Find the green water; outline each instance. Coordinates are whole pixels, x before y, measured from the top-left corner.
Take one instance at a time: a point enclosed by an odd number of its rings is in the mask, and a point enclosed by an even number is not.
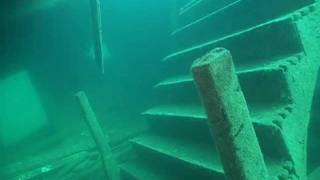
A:
[[[207,113],[210,121],[222,116],[216,115],[211,120],[210,109],[202,107],[207,98],[200,96],[190,71],[192,62],[217,47],[223,47],[229,50],[232,56],[236,75],[246,103],[236,106],[234,91],[226,90],[231,104],[225,105],[223,120],[233,119],[240,122],[243,118],[230,115],[244,109],[250,113],[250,128],[254,128],[253,138],[258,140],[260,149],[254,150],[265,158],[261,161],[270,177],[277,179],[320,179],[320,79],[318,74],[320,62],[320,3],[316,0],[150,0],[101,0],[102,46],[105,73],[102,75],[94,50],[94,30],[89,0],[34,0],[30,1],[4,0],[0,6],[0,180],[76,179],[106,179],[111,170],[118,178],[126,180],[198,180],[207,179],[220,180],[236,176],[239,170],[227,169],[228,162],[234,162],[235,157],[227,153],[222,153],[222,146],[226,145],[230,153],[244,150],[240,157],[246,160],[248,164],[255,166],[248,150],[253,145],[247,142],[245,134],[238,148],[233,149],[226,138],[219,139],[219,134],[215,133],[216,124],[207,124]],[[103,132],[104,151],[99,148],[76,96],[79,91],[84,91]],[[105,149],[111,149],[111,160],[107,158],[107,165],[103,162]],[[230,132],[230,140],[237,136],[233,132],[235,127],[227,127],[221,132]],[[248,175],[257,177],[258,172],[247,170]],[[221,81],[230,75],[226,72]]]

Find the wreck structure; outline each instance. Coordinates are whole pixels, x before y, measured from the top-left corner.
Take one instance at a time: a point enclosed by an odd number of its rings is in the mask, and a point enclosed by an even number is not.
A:
[[[319,126],[320,122],[319,107],[320,87],[316,88],[316,84],[320,84],[319,72],[320,62],[320,2],[316,0],[190,0],[177,0],[176,5],[180,7],[175,14],[175,29],[168,35],[176,46],[174,52],[161,59],[166,68],[163,74],[163,80],[153,86],[158,98],[157,104],[141,113],[147,120],[150,130],[114,147],[105,136],[104,142],[102,131],[84,93],[78,94],[79,101],[90,126],[92,135],[87,146],[65,152],[56,157],[9,166],[1,172],[3,177],[10,179],[35,179],[40,177],[46,179],[87,179],[95,176],[108,179],[143,180],[197,180],[252,179],[306,180],[309,175],[310,180],[317,180],[320,169],[320,159]],[[96,8],[93,14],[95,33],[95,43],[97,59],[101,68],[103,67],[103,59],[101,51],[101,21]],[[106,172],[107,178],[100,172]]]
[[[164,179],[224,179],[225,175],[219,159],[220,153],[214,147],[220,143],[213,140],[206,122],[207,117],[201,102],[190,72],[190,67],[193,61],[203,56],[214,48],[221,47],[228,49],[232,55],[236,73],[250,113],[250,117],[271,179],[307,179],[307,174],[312,173],[319,164],[319,159],[315,157],[318,149],[307,150],[308,138],[318,135],[308,134],[308,127],[310,119],[310,113],[320,60],[319,22],[320,18],[319,9],[319,2],[313,0],[299,1],[258,1],[250,0],[208,1],[204,0],[186,8],[189,12],[177,13],[177,21],[181,25],[171,33],[172,38],[177,44],[177,51],[167,56],[162,60],[167,67],[164,80],[153,86],[159,97],[159,105],[153,107],[142,113],[149,119],[150,133],[144,135],[131,140],[137,152],[137,158],[123,165],[123,170],[127,175],[136,179],[150,179],[156,175]],[[307,170],[307,156],[313,156],[314,165]],[[167,165],[171,167],[175,164],[176,168],[162,169]],[[225,110],[226,114],[232,110]],[[148,164],[155,164],[151,168]],[[207,88],[212,87],[207,83]],[[225,78],[229,78],[227,72]],[[310,121],[316,121],[313,117]]]

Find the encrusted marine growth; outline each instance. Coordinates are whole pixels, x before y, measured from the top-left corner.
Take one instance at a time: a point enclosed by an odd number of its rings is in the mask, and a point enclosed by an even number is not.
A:
[[[197,86],[208,117],[208,124],[212,131],[222,162],[226,177],[230,180],[257,180],[255,179],[266,180],[269,178],[261,150],[251,121],[248,108],[238,80],[230,52],[222,48],[216,48],[201,58],[195,61],[192,66],[193,77]]]

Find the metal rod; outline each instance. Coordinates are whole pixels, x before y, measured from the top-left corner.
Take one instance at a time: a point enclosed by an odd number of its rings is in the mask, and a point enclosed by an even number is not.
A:
[[[102,36],[102,32],[101,13],[101,9],[100,0],[90,0],[91,4],[92,21],[93,29],[94,47],[95,58],[102,74],[104,74],[104,61],[102,43],[103,39]]]
[[[120,171],[118,165],[117,165],[112,153],[111,147],[109,145],[108,139],[104,133],[100,125],[92,108],[86,95],[83,91],[79,91],[76,95],[77,98],[81,107],[87,124],[93,137],[98,149],[101,156],[101,158],[104,170],[109,180],[120,180]]]
[[[263,157],[250,117],[246,102],[239,84],[231,55],[228,50],[222,48],[218,48],[213,50],[201,58],[195,61],[192,66],[192,73],[206,111],[208,118],[208,124],[210,128],[217,147],[219,151],[226,177],[229,180],[265,180],[269,177]]]

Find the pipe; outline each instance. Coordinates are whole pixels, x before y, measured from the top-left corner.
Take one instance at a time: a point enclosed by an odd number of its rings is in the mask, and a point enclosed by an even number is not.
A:
[[[104,67],[104,61],[102,43],[103,39],[102,36],[102,32],[101,13],[101,5],[100,0],[90,0],[91,4],[92,23],[93,27],[94,48],[95,58],[100,70],[103,75],[105,70]]]

